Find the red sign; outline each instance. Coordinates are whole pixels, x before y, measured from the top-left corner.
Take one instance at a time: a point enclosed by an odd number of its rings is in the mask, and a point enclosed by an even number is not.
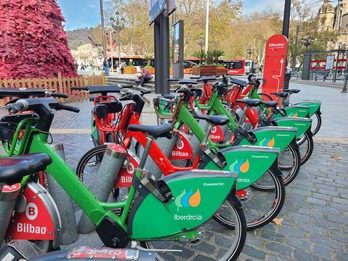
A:
[[[274,35],[270,37],[266,44],[265,57],[263,78],[267,80],[262,86],[262,92],[269,94],[272,92],[278,92],[283,90],[285,72],[286,68],[287,57],[288,41],[286,37],[282,35]],[[273,94],[271,96],[275,98]]]
[[[132,183],[133,175],[134,177],[137,167],[138,169],[139,163],[138,158],[130,152],[128,152],[124,161],[124,163],[117,175],[116,182],[116,187],[120,188],[131,187]]]
[[[188,139],[188,138],[180,133],[179,132],[179,136],[178,140],[173,149],[170,158],[170,160],[183,160],[192,159],[193,155],[192,148]]]
[[[211,141],[216,142],[223,142],[224,140],[224,133],[221,127],[222,126],[214,126],[211,131],[209,135],[209,139],[210,137]]]

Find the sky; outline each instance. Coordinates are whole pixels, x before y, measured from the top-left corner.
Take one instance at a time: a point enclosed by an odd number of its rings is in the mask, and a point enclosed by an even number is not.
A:
[[[94,27],[100,24],[100,0],[56,0],[61,9],[66,21],[65,26],[65,30],[72,30],[80,28],[90,27]],[[256,11],[260,12],[272,9],[274,11],[284,12],[284,0],[243,0],[244,4],[243,13],[246,14],[251,13]],[[325,0],[302,0],[314,7],[312,8],[318,9]],[[332,2],[334,6],[337,5],[338,0],[333,0]]]

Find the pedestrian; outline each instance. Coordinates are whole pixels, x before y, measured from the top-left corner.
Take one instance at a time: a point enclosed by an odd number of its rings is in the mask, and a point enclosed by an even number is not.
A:
[[[103,65],[103,69],[105,72],[105,76],[109,76],[109,68],[107,59],[104,59]]]
[[[146,68],[142,66],[140,67],[141,69],[141,75],[137,76],[139,80],[139,81],[136,82],[137,86],[138,87],[142,87],[144,83],[148,83],[152,78],[152,76],[149,70]]]
[[[126,65],[125,62],[121,62],[120,67],[121,74],[125,73],[124,72],[124,69]]]

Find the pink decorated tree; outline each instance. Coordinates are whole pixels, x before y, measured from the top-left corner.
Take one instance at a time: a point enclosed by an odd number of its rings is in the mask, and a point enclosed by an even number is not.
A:
[[[0,0],[0,79],[35,78],[50,78],[57,77],[59,72],[65,77],[76,77],[77,73],[74,65],[74,61],[69,48],[66,34],[61,23],[65,21],[60,9],[55,0]]]

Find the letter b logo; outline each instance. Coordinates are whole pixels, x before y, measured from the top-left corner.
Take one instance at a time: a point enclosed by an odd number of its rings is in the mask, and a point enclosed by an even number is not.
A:
[[[26,207],[26,215],[29,220],[35,220],[38,215],[38,209],[36,205],[37,204],[35,204],[31,202],[32,203],[29,203]]]

